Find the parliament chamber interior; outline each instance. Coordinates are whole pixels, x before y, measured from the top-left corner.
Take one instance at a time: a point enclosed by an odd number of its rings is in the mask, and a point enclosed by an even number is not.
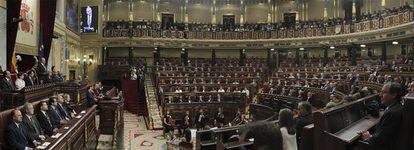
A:
[[[414,0],[0,0],[0,150],[84,150],[88,149],[107,150],[407,150],[414,150]]]

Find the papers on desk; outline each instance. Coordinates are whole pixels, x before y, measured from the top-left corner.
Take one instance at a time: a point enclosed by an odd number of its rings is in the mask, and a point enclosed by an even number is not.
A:
[[[79,115],[74,118],[77,118],[78,119],[82,117],[83,116]]]
[[[51,136],[51,138],[59,138],[62,134],[63,133],[58,133],[56,134]]]
[[[83,114],[87,112],[86,111],[84,110],[79,113]]]
[[[47,146],[50,145],[50,142],[44,142],[43,144],[36,147],[36,149],[46,149]]]

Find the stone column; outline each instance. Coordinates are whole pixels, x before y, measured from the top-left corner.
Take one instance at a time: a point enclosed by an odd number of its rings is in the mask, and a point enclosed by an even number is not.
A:
[[[324,53],[323,58],[323,64],[325,67],[328,63],[328,46],[324,46],[323,49],[324,52],[323,55]]]
[[[386,42],[384,42],[382,43],[381,54],[381,61],[385,63],[387,62],[387,46]]]

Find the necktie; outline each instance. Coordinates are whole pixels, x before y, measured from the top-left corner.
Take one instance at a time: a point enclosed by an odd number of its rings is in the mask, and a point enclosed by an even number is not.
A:
[[[59,120],[62,120],[62,118],[59,113],[56,109],[57,108],[54,109],[52,108],[55,112],[59,118]]]
[[[24,136],[24,135],[22,130],[19,123],[18,125],[17,123],[17,127],[19,132],[22,136],[23,138]]]

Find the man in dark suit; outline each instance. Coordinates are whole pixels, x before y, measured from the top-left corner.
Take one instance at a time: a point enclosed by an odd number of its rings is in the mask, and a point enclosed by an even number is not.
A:
[[[42,83],[46,83],[47,75],[48,77],[48,72],[46,66],[46,62],[45,58],[41,58],[40,62],[37,67],[37,71],[39,79],[39,81],[42,85]]]
[[[12,115],[12,119],[11,123],[7,126],[5,133],[6,146],[7,148],[5,149],[16,150],[31,150],[34,149],[30,147],[36,146],[40,144],[32,138],[27,131],[27,130],[23,124],[22,126],[22,114],[19,109],[14,109],[11,114]]]
[[[395,146],[396,140],[398,138],[399,128],[401,123],[402,117],[402,109],[401,100],[403,95],[403,91],[400,84],[396,83],[388,83],[383,86],[381,93],[381,103],[387,107],[384,113],[376,127],[375,131],[372,135],[369,131],[364,131],[360,132],[362,139],[366,141],[376,149],[387,150],[391,150]]]
[[[64,124],[67,122],[67,121],[63,114],[60,113],[57,107],[57,105],[58,105],[55,97],[51,97],[48,102],[49,104],[49,108],[48,112],[49,112],[51,118],[50,118],[53,125],[59,128]]]
[[[70,111],[68,110],[67,109],[65,106],[63,95],[58,95],[57,101],[57,105],[56,107],[61,115],[67,120],[68,120],[73,117],[70,116],[72,116]]]
[[[42,129],[43,129],[44,133],[50,136],[57,131],[57,126],[53,125],[51,119],[49,118],[51,118],[48,112],[48,107],[47,102],[43,101],[39,103],[40,111],[37,116],[37,118]]]
[[[28,86],[32,86],[36,84],[37,84],[35,80],[34,73],[35,75],[34,71],[30,71],[32,72],[29,72],[29,75],[25,77],[24,82],[25,80],[25,85]]]
[[[196,119],[196,124],[197,132],[199,129],[203,129],[205,125],[206,117],[204,114],[203,108],[202,110],[201,108],[198,114],[197,112]]]
[[[45,138],[44,133],[36,117],[35,116],[34,111],[33,104],[29,103],[24,104],[24,108],[25,114],[23,115],[23,119],[22,123],[26,128],[28,132],[32,137],[33,139],[40,140],[44,140]]]
[[[98,103],[98,100],[95,96],[94,89],[93,91],[93,86],[92,86],[90,87],[89,88],[87,94],[87,105],[88,107],[92,107],[94,105]]]
[[[306,101],[303,101],[298,104],[298,109],[299,111],[298,116],[296,119],[296,135],[298,147],[300,147],[302,133],[303,127],[304,127],[308,125],[313,123],[312,107],[310,103]]]
[[[15,87],[13,82],[11,78],[11,75],[9,71],[4,71],[3,76],[4,74],[4,76],[0,83],[0,88],[3,90],[15,90]]]

